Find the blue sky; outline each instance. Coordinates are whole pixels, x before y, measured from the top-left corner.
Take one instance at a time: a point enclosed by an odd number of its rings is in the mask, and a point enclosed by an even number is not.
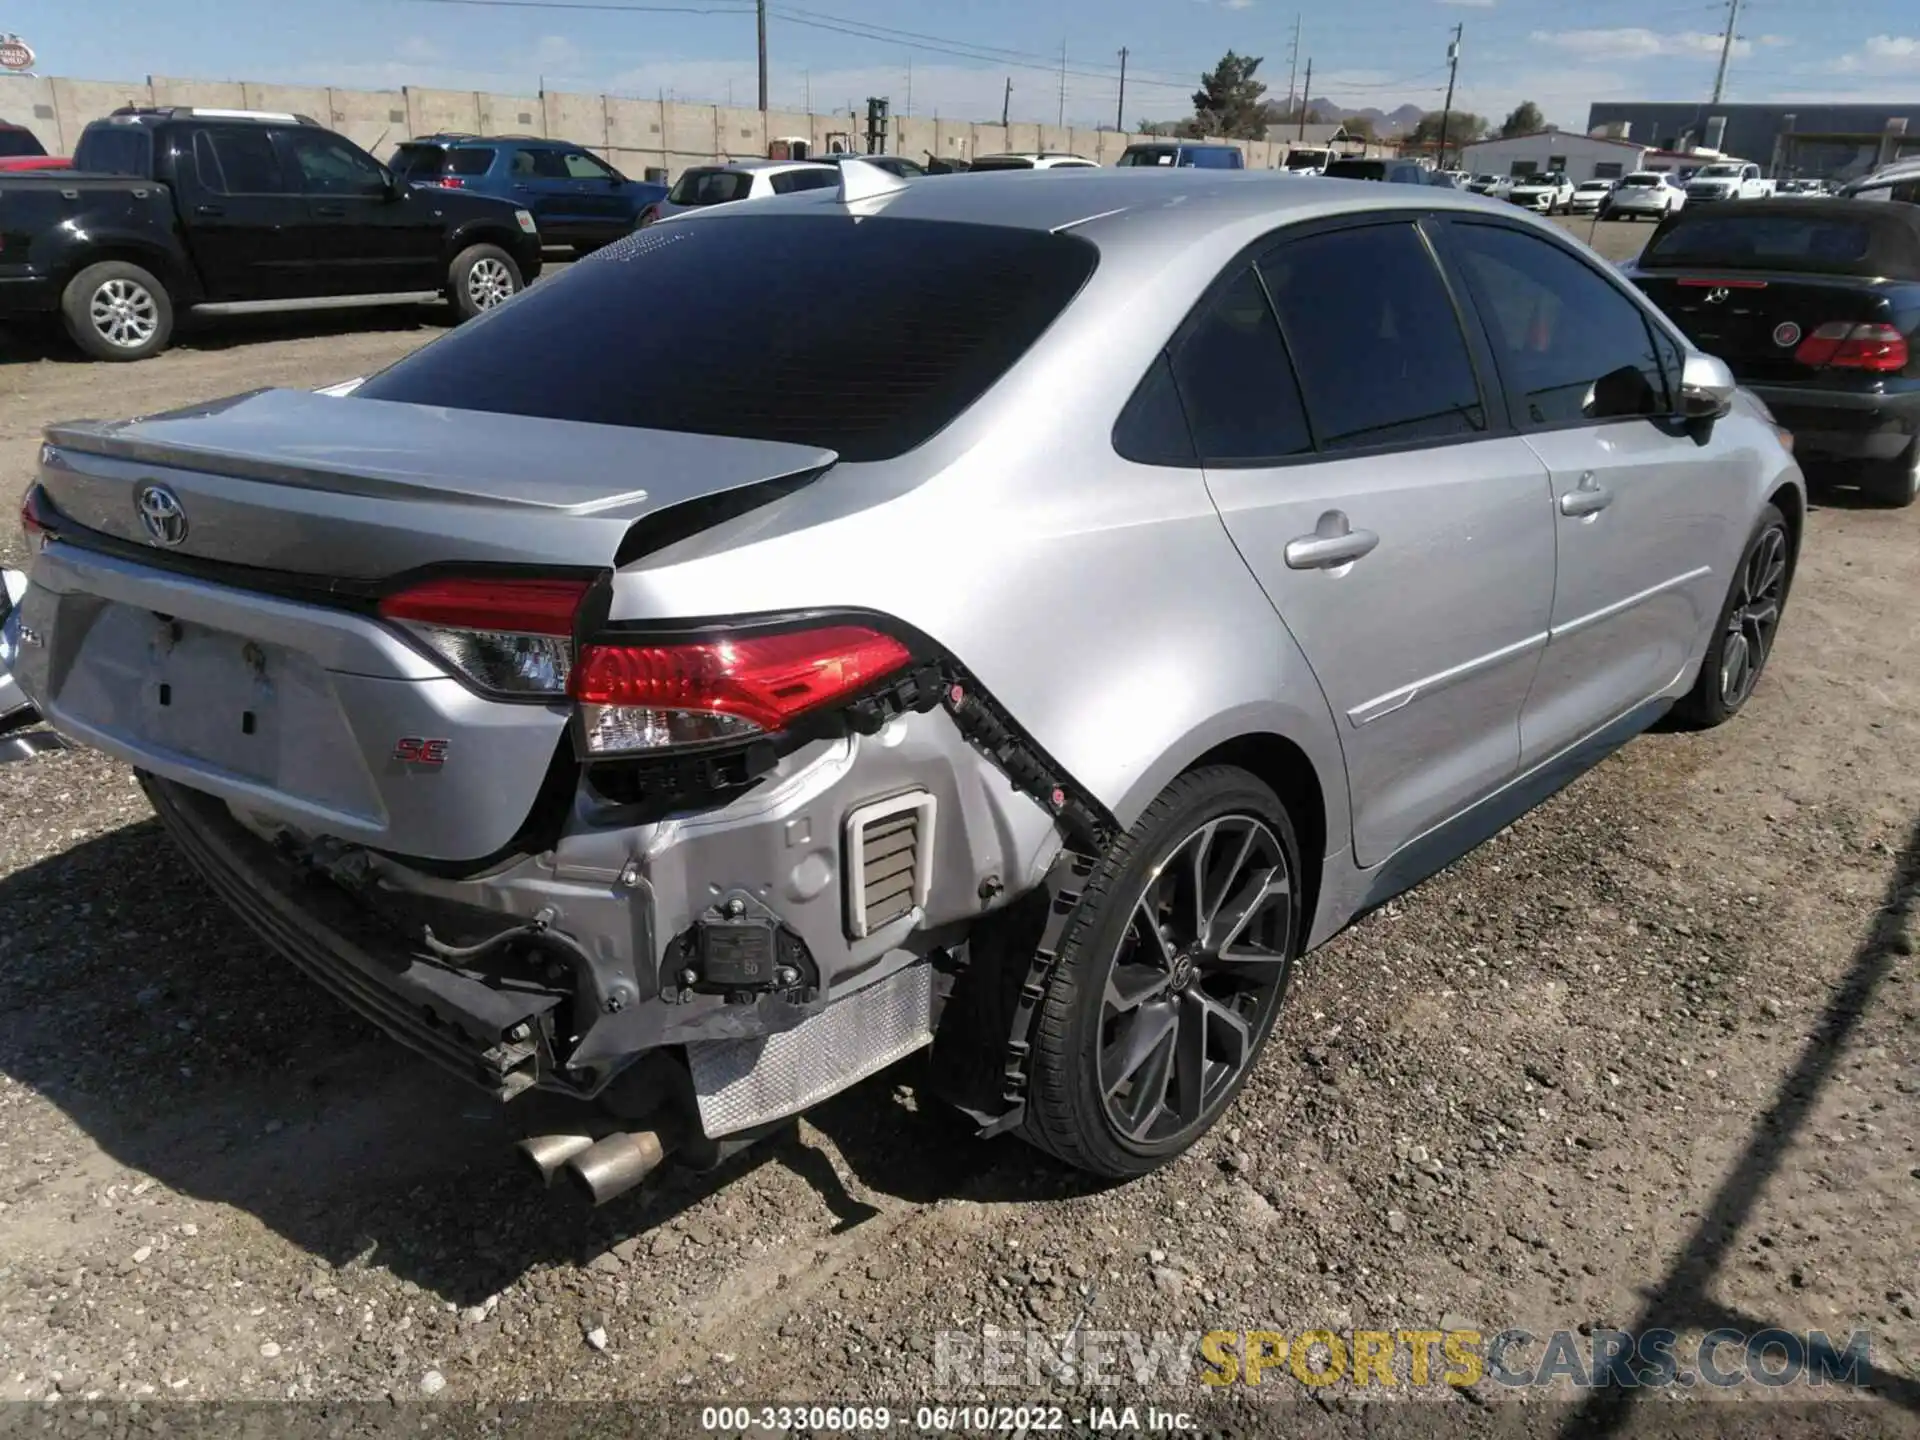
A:
[[[539,87],[754,104],[755,82],[752,0],[592,0],[599,8],[567,8],[540,0],[481,5],[392,0],[0,0],[0,30],[16,31],[40,52],[39,74],[106,79],[164,75],[377,87],[408,84],[530,93]],[[1261,76],[1284,98],[1297,0],[770,0],[771,104],[832,110],[886,93],[899,113],[997,118],[1003,81],[1011,75],[1015,118],[1054,120],[1062,110],[1059,54],[1066,44],[1065,116],[1070,123],[1113,123],[1119,48],[1130,49],[1126,123],[1187,113],[1197,76],[1229,48],[1266,57]],[[1450,27],[1466,24],[1457,106],[1499,116],[1523,98],[1541,103],[1551,121],[1581,127],[1592,99],[1704,99],[1711,84],[1726,6],[1713,0],[1344,0],[1305,12],[1300,52],[1314,61],[1314,94],[1348,106],[1440,105]],[[1903,0],[1744,0],[1727,98],[1909,100],[1920,97],[1920,5]]]

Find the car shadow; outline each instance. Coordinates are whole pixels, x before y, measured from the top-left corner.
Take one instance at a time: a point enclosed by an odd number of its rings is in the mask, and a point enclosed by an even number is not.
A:
[[[184,352],[216,352],[271,341],[330,338],[359,333],[431,332],[450,326],[454,315],[449,305],[391,304],[181,320],[169,349]],[[97,365],[110,368],[109,362],[96,361],[79,350],[56,321],[41,321],[0,325],[0,366],[43,362],[78,366]]]
[[[1084,1190],[1086,1182],[1012,1139],[975,1143],[953,1113],[919,1099],[921,1063],[908,1059],[808,1112],[851,1176],[851,1187],[829,1154],[792,1124],[706,1173],[669,1167],[638,1190],[596,1211],[563,1187],[544,1190],[513,1154],[513,1141],[577,1119],[579,1107],[539,1094],[503,1106],[379,1035],[259,943],[178,856],[156,821],[146,820],[86,841],[0,879],[0,1073],[55,1104],[98,1151],[38,1177],[37,1187],[97,1194],[137,1170],[185,1196],[246,1212],[329,1267],[379,1266],[455,1305],[477,1305],[537,1266],[581,1264],[628,1238],[648,1232],[765,1164],[785,1165],[816,1190],[841,1231],[859,1226],[880,1208],[853,1190],[922,1204],[954,1195],[982,1201],[1044,1199]]]
[[[1913,951],[1920,922],[1920,822],[1916,822],[1898,856],[1873,923],[1857,950],[1849,970],[1834,989],[1792,1068],[1783,1076],[1771,1104],[1754,1124],[1746,1147],[1731,1167],[1667,1272],[1645,1288],[1643,1308],[1626,1328],[1636,1336],[1661,1328],[1681,1334],[1725,1327],[1751,1335],[1776,1327],[1771,1319],[1741,1313],[1713,1296],[1714,1281],[1736,1256],[1743,1230],[1772,1177],[1786,1164],[1854,1033],[1884,983]],[[1639,1388],[1615,1384],[1598,1390],[1567,1416],[1559,1433],[1566,1438],[1637,1432],[1643,1422],[1634,1415]],[[1914,1415],[1920,1415],[1920,1382],[1863,1360],[1858,1382],[1877,1397]],[[1905,1433],[1909,1422],[1888,1421],[1868,1427],[1875,1433]]]

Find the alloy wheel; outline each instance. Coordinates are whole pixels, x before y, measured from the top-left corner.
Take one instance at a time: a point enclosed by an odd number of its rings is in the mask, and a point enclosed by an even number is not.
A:
[[[89,318],[95,330],[108,344],[121,349],[137,349],[151,341],[159,327],[159,311],[156,299],[146,287],[134,281],[122,278],[108,281],[95,290],[89,304]]]
[[[1120,1136],[1137,1144],[1166,1142],[1204,1127],[1251,1063],[1285,987],[1293,937],[1292,879],[1285,849],[1269,826],[1254,816],[1230,815],[1209,821],[1181,840],[1148,878],[1134,903],[1127,927],[1108,965],[1100,1014],[1097,1082],[1109,1121]]]
[[[1776,524],[1762,534],[1743,564],[1734,603],[1727,623],[1720,671],[1721,703],[1730,711],[1742,705],[1751,693],[1766,662],[1777,631],[1784,601],[1787,570],[1787,542],[1784,530]]]
[[[515,288],[511,273],[503,262],[493,258],[482,258],[474,263],[468,273],[467,284],[469,296],[477,309],[484,310],[491,309],[513,296]]]

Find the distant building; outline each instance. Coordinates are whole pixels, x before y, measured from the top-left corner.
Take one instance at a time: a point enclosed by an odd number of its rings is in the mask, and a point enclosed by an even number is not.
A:
[[[1597,179],[1617,179],[1636,170],[1673,168],[1675,156],[1650,165],[1657,155],[1652,146],[1558,130],[1547,130],[1510,137],[1490,139],[1462,146],[1460,167],[1473,175],[1487,174],[1515,177],[1553,170],[1562,171],[1576,183]]]
[[[1588,132],[1670,150],[1706,149],[1758,163],[1774,176],[1849,179],[1903,156],[1920,154],[1920,103],[1891,105],[1768,103],[1632,102],[1600,102],[1590,106]]]

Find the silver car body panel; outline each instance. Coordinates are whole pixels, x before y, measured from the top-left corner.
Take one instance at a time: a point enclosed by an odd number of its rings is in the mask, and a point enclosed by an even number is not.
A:
[[[1501,200],[1334,180],[1299,186],[1256,172],[1090,170],[911,183],[862,203],[860,214],[1072,231],[1100,252],[1083,290],[995,385],[933,437],[893,461],[850,463],[801,447],[412,408],[353,396],[255,397],[192,416],[57,432],[40,479],[63,514],[141,544],[129,493],[146,476],[177,485],[210,560],[230,523],[291,568],[371,577],[432,557],[610,566],[631,526],[664,506],[788,475],[811,480],[614,569],[609,620],[642,626],[702,617],[853,611],[893,617],[954,658],[1083,793],[1126,828],[1177,775],[1220,746],[1253,743],[1310,771],[1326,820],[1311,945],[1539,800],[1541,785],[1630,734],[1690,684],[1753,519],[1768,496],[1801,480],[1764,418],[1750,404],[1688,438],[1633,421],[1252,471],[1138,465],[1115,454],[1111,432],[1141,377],[1227,262],[1290,224],[1377,211],[1490,215],[1574,243]],[[900,718],[879,734],[803,747],[755,791],[700,813],[639,826],[579,796],[553,848],[459,879],[408,861],[485,855],[508,842],[567,726],[564,707],[483,702],[377,620],[52,544],[39,555],[29,605],[49,642],[20,677],[57,726],[155,772],[226,799],[256,835],[334,836],[376,848],[385,883],[523,918],[544,912],[668,982],[666,944],[730,890],[757,898],[802,936],[822,964],[822,1008],[900,971],[1039,882],[1065,839],[1054,818],[966,740],[944,708]],[[213,728],[166,731],[131,700],[156,613],[288,651],[284,668],[329,745],[328,778],[305,775],[290,757],[236,766]],[[937,852],[924,906],[854,939],[844,913],[844,817],[871,800],[914,790],[933,797]],[[701,1002],[662,1017],[651,1004],[602,1019],[582,1048],[590,1062],[634,1046],[768,1033]],[[432,776],[446,804],[419,804],[418,777],[384,778],[380,746],[432,718],[480,753],[473,769]],[[1335,570],[1291,570],[1283,550],[1332,510],[1380,537],[1372,555]],[[819,190],[678,216],[676,229],[837,203]],[[1614,493],[1600,512],[1562,513],[1568,492],[1600,483]],[[1678,346],[1685,340],[1597,259],[1594,267]],[[601,257],[541,287],[585,283]]]

